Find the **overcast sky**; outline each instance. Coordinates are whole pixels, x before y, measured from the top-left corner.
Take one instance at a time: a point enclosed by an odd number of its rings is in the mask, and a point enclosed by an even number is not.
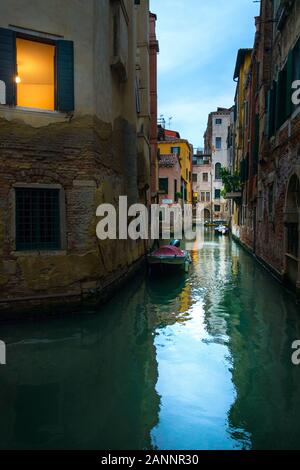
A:
[[[160,45],[160,51],[158,64],[159,88],[159,115],[164,114],[168,128],[168,118],[172,116],[171,128],[180,132],[182,137],[188,139],[196,147],[203,147],[203,136],[207,122],[208,113],[219,107],[230,107],[233,103],[235,88],[233,80],[233,75],[238,48],[253,47],[255,30],[254,17],[259,14],[259,3],[255,3],[251,0],[150,0],[152,11],[157,14],[157,33]]]

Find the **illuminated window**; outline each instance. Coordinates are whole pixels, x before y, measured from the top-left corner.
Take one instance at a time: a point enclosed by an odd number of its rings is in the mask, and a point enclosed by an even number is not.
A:
[[[16,41],[17,63],[17,76],[16,80],[17,86],[17,106],[42,109],[47,110],[55,110],[55,45],[17,38]]]

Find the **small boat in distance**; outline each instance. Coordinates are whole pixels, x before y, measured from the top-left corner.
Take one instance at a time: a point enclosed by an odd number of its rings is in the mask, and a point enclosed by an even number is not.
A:
[[[150,267],[158,268],[179,269],[184,268],[187,273],[191,262],[191,258],[188,252],[184,250],[181,250],[178,246],[174,246],[174,241],[172,244],[163,246],[155,251],[148,255],[148,262]]]
[[[230,232],[229,231],[228,227],[222,224],[218,226],[215,229],[215,233],[218,235],[226,235]]]

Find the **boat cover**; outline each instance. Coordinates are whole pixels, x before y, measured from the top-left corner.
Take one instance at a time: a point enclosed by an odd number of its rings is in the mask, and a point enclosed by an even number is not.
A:
[[[162,256],[166,256],[175,257],[173,256],[180,257],[184,257],[186,256],[185,252],[178,248],[179,247],[172,246],[166,245],[168,246],[163,246],[153,253],[152,256],[156,256],[158,257]]]

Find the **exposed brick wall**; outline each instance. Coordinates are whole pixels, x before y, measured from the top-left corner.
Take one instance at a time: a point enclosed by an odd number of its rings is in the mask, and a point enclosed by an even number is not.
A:
[[[130,194],[134,198],[137,187],[136,155],[132,154],[133,145],[128,150],[127,141],[135,142],[136,137],[135,130],[123,120],[119,120],[112,126],[91,117],[83,117],[66,124],[55,124],[42,128],[33,128],[20,122],[9,122],[0,118],[0,249],[1,253],[0,272],[0,308],[2,299],[22,297],[41,297],[46,295],[71,294],[83,295],[87,292],[100,291],[109,279],[117,278],[121,271],[127,268],[144,254],[146,244],[129,241],[110,241],[100,242],[96,236],[96,208],[100,203],[109,202],[117,206],[119,195]],[[13,187],[15,183],[30,184],[59,184],[64,189],[66,212],[66,249],[58,253],[41,253],[20,255],[14,251],[14,235],[12,231],[14,220]]]
[[[257,22],[257,32],[252,57],[251,87],[257,89],[257,93],[252,93],[250,99],[251,117],[250,127],[253,126],[254,115],[259,112],[260,124],[259,157],[258,175],[254,179],[250,172],[249,178],[244,187],[244,203],[247,208],[247,216],[244,224],[240,229],[240,240],[284,279],[287,271],[286,260],[286,230],[284,222],[286,207],[286,197],[290,178],[295,172],[300,176],[299,168],[300,162],[300,113],[296,113],[276,132],[275,137],[270,139],[266,134],[267,111],[266,106],[266,93],[271,86],[273,80],[277,80],[277,71],[281,69],[287,58],[289,51],[294,45],[299,36],[300,14],[300,2],[293,2],[282,31],[277,31],[276,23],[268,21],[273,17],[272,0],[263,0],[261,4],[261,15]],[[269,212],[269,192],[272,184],[274,191],[274,199],[273,214]],[[253,131],[249,141],[250,169],[253,162]],[[256,61],[260,62],[260,74],[259,81],[257,84],[253,65]],[[258,196],[260,193],[263,198],[262,215],[258,214],[259,202]],[[298,267],[298,279],[300,274],[300,270]],[[300,214],[299,216],[299,231],[300,229]]]

